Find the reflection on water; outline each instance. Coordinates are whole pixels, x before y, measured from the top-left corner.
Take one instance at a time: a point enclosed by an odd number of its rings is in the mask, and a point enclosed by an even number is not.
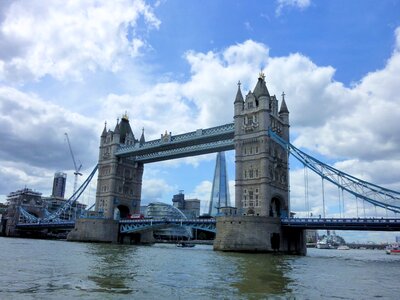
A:
[[[290,267],[288,263],[287,264],[288,257],[286,256],[271,254],[239,254],[234,253],[228,254],[236,259],[232,260],[238,265],[238,275],[239,281],[232,285],[237,288],[241,294],[250,295],[282,295],[291,291],[287,287],[290,279],[284,275],[287,274]]]
[[[99,291],[125,294],[129,294],[133,292],[133,289],[129,288],[128,283],[129,281],[134,280],[135,274],[135,268],[130,268],[129,258],[135,254],[136,247],[123,245],[97,244],[88,244],[88,254],[97,258],[96,263],[90,266],[89,273],[94,275],[89,275],[88,279],[93,281],[100,287]]]
[[[400,256],[386,255],[384,251],[354,250],[345,251],[310,249],[306,257],[265,254],[247,254],[215,252],[211,246],[199,245],[193,248],[178,248],[173,245],[157,244],[153,246],[144,246],[74,243],[59,241],[27,240],[0,237],[0,299],[70,299],[74,298],[89,299],[271,299],[329,299],[333,298],[348,299],[368,299],[373,298],[398,299],[398,279],[400,275]]]

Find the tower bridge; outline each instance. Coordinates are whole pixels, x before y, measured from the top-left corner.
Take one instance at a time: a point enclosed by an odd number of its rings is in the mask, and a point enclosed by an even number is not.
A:
[[[280,225],[280,218],[289,216],[289,192],[288,153],[266,134],[270,128],[284,140],[289,142],[289,114],[283,94],[280,106],[275,95],[270,95],[265,82],[265,76],[261,73],[253,90],[243,97],[239,82],[234,104],[234,122],[229,124],[176,135],[166,132],[159,139],[146,142],[143,129],[140,139],[136,139],[130,126],[128,116],[124,115],[113,131],[104,127],[100,140],[96,202],[96,211],[103,213],[106,221],[78,220],[74,230],[68,237],[72,240],[116,241],[116,234],[109,233],[118,231],[118,223],[110,221],[139,212],[141,195],[142,179],[145,163],[235,149],[235,206],[240,214],[217,218],[216,226],[217,234],[213,249],[227,251],[268,251],[279,250],[285,252],[305,253],[304,230],[288,228],[284,229]]]
[[[324,195],[322,193],[323,211],[323,218],[291,218],[290,213],[289,184],[289,153],[299,160],[305,168],[310,169],[320,177],[324,187],[324,180],[338,186],[339,202],[344,202],[343,191],[377,208],[396,213],[400,212],[400,193],[366,182],[327,165],[299,150],[289,142],[289,113],[283,93],[279,106],[276,96],[271,96],[267,88],[264,76],[260,74],[254,89],[243,97],[239,83],[234,103],[234,122],[219,126],[177,135],[166,132],[158,139],[145,142],[144,129],[140,138],[135,138],[126,113],[112,131],[105,126],[100,138],[99,157],[98,165],[79,190],[67,202],[60,212],[64,210],[79,197],[98,168],[95,210],[98,218],[83,218],[76,220],[75,227],[68,236],[68,240],[106,242],[118,242],[123,237],[131,235],[131,239],[144,243],[152,241],[152,228],[167,226],[190,226],[216,232],[214,243],[214,250],[263,252],[274,251],[303,254],[306,252],[304,229],[379,230],[400,230],[400,219],[387,217],[383,219],[358,218],[326,218]],[[143,173],[145,164],[171,159],[222,151],[235,149],[235,203],[236,213],[220,216],[213,220],[122,220],[130,214],[139,213]],[[27,222],[40,229],[46,222],[56,227],[58,213],[39,219],[23,212]],[[29,224],[21,224],[20,228],[29,228]]]

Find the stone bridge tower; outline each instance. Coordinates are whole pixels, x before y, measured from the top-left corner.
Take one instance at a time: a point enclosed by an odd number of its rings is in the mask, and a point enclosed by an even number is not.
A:
[[[278,101],[275,96],[270,95],[266,85],[264,75],[260,74],[253,92],[249,91],[244,100],[239,86],[234,104],[235,139],[236,181],[235,191],[236,197],[235,204],[240,214],[245,215],[266,216],[275,217],[288,216],[289,206],[288,156],[285,150],[270,139],[267,132],[270,128],[286,140],[289,140],[289,113],[283,95],[281,106],[278,113]]]
[[[214,243],[214,250],[231,251],[264,252],[276,251],[302,254],[306,252],[303,230],[285,230],[281,228],[281,218],[289,216],[290,212],[289,199],[289,176],[288,155],[286,151],[269,137],[268,132],[270,129],[289,142],[289,113],[283,93],[280,108],[276,96],[271,96],[267,88],[264,74],[261,72],[253,92],[249,91],[244,100],[239,84],[234,104],[234,119],[235,131],[234,135],[235,153],[235,205],[237,209],[237,215],[217,218],[217,234]]]
[[[108,130],[105,126],[100,139],[99,157],[98,166],[98,174],[95,209],[95,211],[104,218],[81,218],[76,221],[74,230],[70,231],[67,240],[78,241],[111,242],[118,242],[118,219],[127,217],[130,214],[139,213],[140,209],[141,190],[143,170],[143,164],[132,160],[128,158],[117,157],[115,154],[118,148],[123,145],[133,145],[137,143],[143,144],[145,141],[143,131],[140,140],[135,139],[134,135],[130,126],[128,117],[125,113],[120,122],[118,120],[114,130]]]
[[[96,195],[96,211],[104,214],[107,219],[115,219],[124,218],[131,214],[139,213],[140,209],[141,190],[143,170],[143,164],[132,160],[128,158],[120,158],[115,155],[116,150],[122,145],[132,145],[138,143],[144,143],[144,134],[143,132],[140,141],[135,138],[129,123],[128,115],[124,114],[120,122],[118,120],[114,130],[115,131],[107,130],[105,125],[101,138],[99,153],[97,190]]]

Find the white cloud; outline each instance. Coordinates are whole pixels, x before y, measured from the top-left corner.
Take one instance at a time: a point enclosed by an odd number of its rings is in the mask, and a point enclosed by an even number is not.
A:
[[[277,0],[277,3],[278,5],[275,12],[277,16],[279,16],[284,8],[287,7],[294,7],[302,10],[305,9],[311,5],[311,0]]]
[[[205,53],[187,52],[186,58],[191,68],[191,77],[185,82],[158,83],[144,92],[134,96],[126,95],[110,95],[104,103],[103,111],[115,114],[128,108],[136,116],[133,121],[136,127],[146,127],[146,137],[157,138],[167,129],[175,134],[231,122],[233,114],[233,103],[236,92],[236,82],[241,79],[244,93],[253,86],[259,69],[263,68],[266,74],[267,85],[271,94],[285,92],[291,120],[292,131],[296,137],[294,144],[330,157],[341,158],[338,168],[366,180],[398,189],[400,185],[400,178],[395,174],[400,144],[400,137],[396,123],[400,116],[400,107],[397,100],[399,92],[395,80],[399,75],[398,50],[394,51],[385,68],[368,74],[355,86],[349,88],[334,80],[335,69],[330,66],[319,66],[313,63],[310,58],[298,53],[283,57],[269,57],[269,48],[265,45],[250,40],[228,47],[219,52],[211,51]],[[301,210],[301,206],[304,201],[303,192],[297,192],[296,188],[301,189],[302,183],[294,185],[292,181],[293,208]],[[327,196],[327,202],[333,204],[327,207],[327,213],[333,214],[337,213],[337,191],[331,187],[332,195]],[[310,200],[314,214],[322,214],[321,195],[313,195]],[[207,158],[199,157],[189,159],[193,164]],[[349,211],[356,206],[352,202],[347,209]],[[319,180],[315,187],[321,186]]]
[[[241,80],[243,94],[254,87],[258,73],[262,69],[266,74],[267,85],[271,94],[279,94],[285,90],[291,121],[291,129],[297,145],[327,156],[342,159],[336,166],[340,169],[373,182],[395,188],[400,186],[400,179],[396,173],[399,162],[400,133],[397,129],[400,115],[398,78],[400,78],[400,28],[396,32],[396,44],[392,55],[383,69],[369,73],[354,86],[348,87],[334,80],[335,70],[332,66],[318,66],[309,58],[299,53],[294,53],[284,57],[270,57],[268,47],[264,44],[250,40],[221,49],[204,53],[189,51],[184,55],[191,72],[188,79],[180,82],[163,78],[163,82],[147,83],[135,92],[109,93],[99,101],[100,111],[93,111],[97,119],[84,117],[42,99],[37,95],[25,93],[6,86],[0,87],[0,132],[5,139],[1,149],[4,160],[19,161],[40,168],[49,176],[48,169],[57,167],[66,168],[70,163],[63,134],[69,131],[74,145],[90,145],[75,148],[76,154],[83,162],[97,160],[98,139],[102,129],[102,120],[108,120],[108,128],[114,129],[116,118],[126,111],[131,117],[131,125],[138,139],[143,126],[147,140],[158,138],[165,130],[177,134],[232,122],[233,116],[233,103],[237,88],[236,83]],[[94,22],[93,27],[105,28],[92,37],[88,23],[79,23],[86,26],[82,33],[71,27],[72,33],[70,38],[57,44],[51,37],[60,29],[59,38],[65,35],[62,25],[55,23],[54,29],[48,27],[36,37],[32,32],[44,24],[37,20],[38,25],[27,32],[21,30],[34,15],[31,5],[22,6],[20,2],[15,2],[8,11],[13,10],[1,24],[2,41],[17,44],[16,50],[13,55],[0,52],[0,69],[3,75],[10,76],[12,67],[18,71],[14,75],[22,78],[24,73],[39,78],[46,75],[57,77],[78,76],[83,69],[96,70],[100,68],[114,70],[119,68],[120,61],[130,50],[132,57],[139,54],[141,47],[146,47],[146,41],[133,33],[139,16],[144,16],[149,27],[157,27],[159,23],[152,13],[151,8],[135,0],[126,12],[116,8],[117,16],[107,20],[101,19],[102,13],[107,7],[101,6],[92,21],[88,10],[81,21],[75,20],[71,13],[79,10],[78,4],[68,5],[67,15],[71,14],[69,22]],[[143,198],[149,201],[165,199],[165,194],[178,190],[156,175],[149,175],[144,179]],[[304,190],[300,173],[293,169],[291,181],[292,208],[304,213]],[[317,180],[311,184],[313,188],[309,199],[314,214],[321,214],[321,196],[316,192],[321,182]],[[204,181],[190,195],[209,201],[210,190],[209,181]],[[327,188],[327,213],[337,214],[334,188]],[[52,21],[58,10],[57,2],[52,2],[43,18]],[[88,51],[78,51],[76,44],[69,39],[81,42],[89,38]],[[212,156],[203,156],[179,161],[195,165],[202,160],[209,160]],[[28,178],[23,167],[18,167],[19,178]],[[345,210],[354,214],[355,204],[349,202]],[[48,65],[44,57],[54,58],[56,65]],[[110,42],[104,52],[99,51],[109,37]],[[234,200],[234,186],[230,181],[232,201]],[[129,31],[134,34],[128,40],[124,34]],[[16,33],[17,39],[12,40],[8,33]],[[9,168],[2,168],[2,174],[9,173]]]
[[[161,178],[156,178],[150,177],[146,174],[143,179],[142,186],[142,190],[141,205],[147,205],[154,202],[165,202],[165,199],[169,198],[172,199],[172,193],[177,190],[177,188],[168,184],[167,181]],[[166,202],[170,204],[170,200]]]
[[[122,68],[125,55],[136,57],[145,43],[144,37],[137,35],[136,30],[139,18],[143,17],[146,24],[150,28],[158,28],[160,22],[152,12],[152,8],[141,0],[132,0],[99,2],[94,0],[80,1],[55,1],[45,2],[37,0],[28,2],[22,1],[13,1],[4,11],[5,16],[0,25],[0,38],[1,44],[0,57],[2,76],[7,79],[23,81],[29,79],[39,79],[47,75],[60,79],[70,78],[81,79],[83,71],[110,70],[114,71]]]
[[[0,149],[0,158],[2,184],[0,189],[0,193],[7,193],[24,186],[46,188],[52,185],[52,176],[56,170],[73,170],[72,161],[65,138],[64,132],[69,133],[76,158],[82,162],[84,174],[95,166],[98,147],[98,141],[96,129],[98,125],[93,119],[87,118],[44,100],[37,95],[24,93],[9,87],[0,87],[0,134],[2,138],[2,145]],[[49,182],[45,184],[44,179]]]

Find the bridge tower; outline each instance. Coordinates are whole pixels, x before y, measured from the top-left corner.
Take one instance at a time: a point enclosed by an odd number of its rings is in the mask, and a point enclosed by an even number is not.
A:
[[[133,145],[137,143],[144,143],[144,134],[143,132],[140,141],[135,138],[129,123],[128,115],[124,114],[120,122],[117,121],[114,131],[108,130],[105,125],[100,141],[98,169],[98,176],[96,196],[96,211],[103,213],[106,218],[111,219],[115,219],[124,218],[131,214],[139,213],[140,209],[141,190],[143,170],[143,164],[132,160],[128,158],[120,158],[115,155],[116,150],[121,146],[128,145]]]
[[[235,110],[234,118],[235,128],[235,134],[234,141],[235,145],[236,177],[235,193],[236,195],[235,204],[240,214],[247,215],[279,217],[288,215],[289,203],[288,162],[288,156],[284,149],[270,139],[267,134],[270,127],[287,141],[289,137],[289,113],[283,97],[281,107],[278,113],[278,101],[275,96],[270,96],[264,76],[261,72],[253,92],[249,91],[244,100],[239,86],[234,104]]]
[[[95,209],[98,214],[103,216],[103,218],[91,219],[77,219],[74,230],[69,233],[68,240],[81,241],[110,242],[117,242],[118,236],[118,219],[127,217],[130,214],[140,213],[140,205],[142,181],[143,169],[143,163],[134,161],[128,157],[117,157],[116,152],[121,146],[125,146],[145,143],[144,132],[143,130],[140,140],[135,139],[134,135],[130,126],[127,114],[123,114],[120,123],[118,119],[114,130],[107,130],[106,123],[100,138],[98,169],[98,174]]]
[[[289,113],[283,93],[280,108],[275,95],[271,96],[266,85],[264,73],[260,73],[259,77],[253,92],[249,91],[244,99],[241,90],[239,81],[236,97],[234,103],[234,121],[235,131],[234,135],[235,155],[235,205],[237,209],[237,215],[217,218],[217,234],[213,249],[227,251],[278,251],[304,253],[303,232],[282,232],[279,218],[288,216],[290,212],[289,201],[289,174],[288,155],[286,151],[272,140],[268,135],[268,130],[271,129],[284,139],[289,141]]]

